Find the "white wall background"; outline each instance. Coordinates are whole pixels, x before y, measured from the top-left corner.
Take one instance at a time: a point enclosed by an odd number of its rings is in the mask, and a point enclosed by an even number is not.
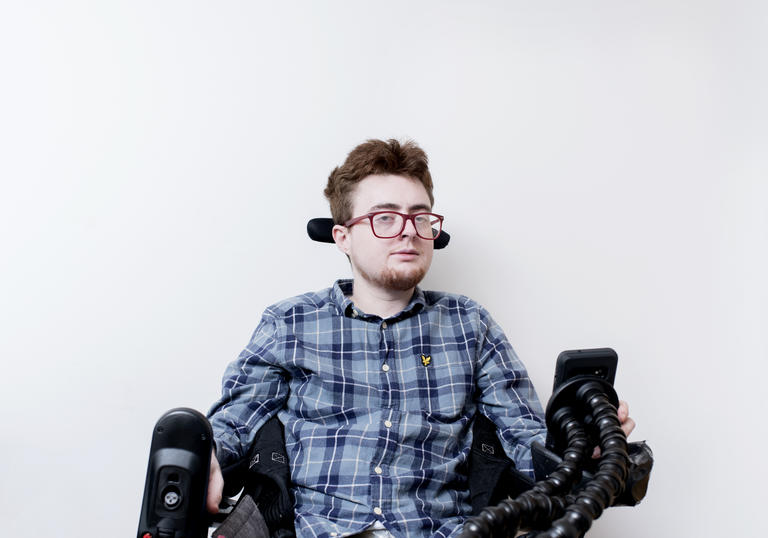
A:
[[[326,286],[349,271],[344,257],[331,246],[310,242],[303,231],[307,218],[329,214],[321,191],[328,173],[354,145],[370,137],[414,137],[430,154],[438,205],[454,238],[449,249],[438,253],[424,287],[465,293],[486,305],[505,328],[546,401],[557,354],[565,348],[613,346],[621,356],[616,386],[639,423],[634,438],[649,440],[657,460],[647,500],[637,508],[610,509],[593,527],[590,537],[763,536],[756,522],[765,501],[765,388],[768,354],[767,168],[768,10],[764,2],[499,2],[110,2],[65,2],[5,2],[0,9],[0,399],[0,515],[7,536],[129,536],[136,532],[152,427],[164,410],[183,405],[205,410],[217,395],[221,373],[247,341],[265,306],[284,297]]]

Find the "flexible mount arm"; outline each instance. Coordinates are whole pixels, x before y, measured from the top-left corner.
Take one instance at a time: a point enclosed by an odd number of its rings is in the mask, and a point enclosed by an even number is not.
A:
[[[612,504],[625,487],[628,476],[629,461],[626,437],[620,425],[616,410],[618,399],[610,383],[599,378],[577,377],[558,388],[553,395],[547,409],[547,425],[557,444],[565,446],[561,460],[554,472],[514,499],[507,499],[495,506],[487,508],[465,523],[460,538],[471,538],[513,536],[521,529],[533,529],[541,531],[534,536],[545,538],[580,538],[605,509]],[[596,473],[575,493],[569,493],[582,477],[582,468],[588,460],[591,447],[587,430],[592,430],[599,442],[601,454]]]

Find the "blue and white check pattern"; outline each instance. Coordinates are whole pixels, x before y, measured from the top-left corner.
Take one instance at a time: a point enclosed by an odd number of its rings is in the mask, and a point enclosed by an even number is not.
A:
[[[542,409],[526,371],[501,330],[481,306],[464,296],[417,290],[405,311],[385,320],[359,312],[347,297],[352,294],[352,281],[342,279],[329,289],[296,297],[268,307],[247,348],[228,366],[223,380],[222,397],[210,410],[219,459],[224,465],[244,457],[259,427],[277,412],[284,426],[296,501],[296,524],[298,536],[332,537],[359,533],[378,520],[395,536],[455,536],[470,512],[466,478],[467,460],[471,444],[471,420],[477,410],[495,421],[505,449],[521,471],[531,473],[530,444],[545,437]]]

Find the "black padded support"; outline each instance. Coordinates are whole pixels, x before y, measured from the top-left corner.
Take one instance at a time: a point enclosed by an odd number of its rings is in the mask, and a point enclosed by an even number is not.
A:
[[[315,241],[327,243],[334,243],[332,235],[332,231],[334,224],[333,219],[329,218],[312,218],[307,224],[307,232],[310,238]],[[434,242],[434,249],[440,249],[445,248],[448,244],[450,240],[450,235],[443,230]]]
[[[533,487],[534,481],[516,469],[512,460],[508,458],[497,436],[495,424],[489,419],[478,412],[475,416],[473,427],[473,440],[468,465],[468,480],[472,510],[473,515],[477,515],[486,507],[498,504],[505,498],[517,496]]]

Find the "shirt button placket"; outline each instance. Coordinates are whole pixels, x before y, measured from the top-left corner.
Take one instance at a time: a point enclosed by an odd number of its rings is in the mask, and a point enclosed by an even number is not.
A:
[[[384,452],[374,468],[373,471],[379,479],[372,482],[376,485],[373,492],[373,501],[380,504],[374,507],[373,511],[376,516],[383,516],[383,510],[382,506],[388,505],[387,496],[387,492],[392,487],[388,480],[383,474],[383,469],[381,463],[387,461],[392,457],[393,441],[390,437],[389,431],[385,435]],[[390,387],[391,378],[389,373],[391,368],[388,362],[392,359],[394,351],[394,343],[391,338],[392,336],[392,331],[386,331],[388,325],[386,321],[382,321],[380,325],[379,335],[383,344],[381,348],[383,352],[381,368],[384,378],[384,384],[390,397],[389,403],[385,405],[384,411],[392,405]],[[387,418],[382,422],[387,430],[391,429],[393,425],[391,421]]]
[[[382,366],[382,371],[386,373],[390,371],[390,367],[386,362],[392,354],[392,343],[385,332],[388,326],[386,321],[382,321],[380,326],[382,334],[381,336],[385,344],[385,350],[384,363]]]

